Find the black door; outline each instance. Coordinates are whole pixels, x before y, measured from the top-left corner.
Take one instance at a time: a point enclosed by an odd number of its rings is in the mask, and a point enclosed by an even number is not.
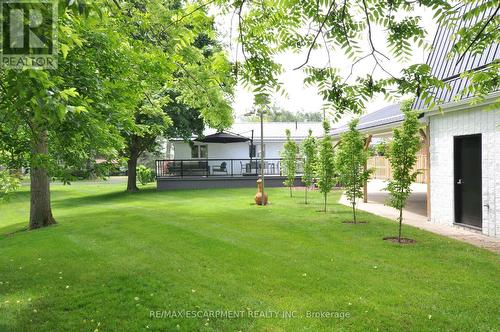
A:
[[[481,135],[476,135],[460,136],[454,138],[454,166],[455,196],[455,222],[464,224],[480,228],[482,227],[482,202],[481,149]]]

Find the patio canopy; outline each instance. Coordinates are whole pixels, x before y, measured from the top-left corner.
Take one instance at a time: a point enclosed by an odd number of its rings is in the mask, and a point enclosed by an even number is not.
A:
[[[207,143],[234,143],[250,141],[250,139],[246,137],[237,134],[226,132],[219,132],[214,134],[208,135],[202,138],[196,138],[195,141]]]

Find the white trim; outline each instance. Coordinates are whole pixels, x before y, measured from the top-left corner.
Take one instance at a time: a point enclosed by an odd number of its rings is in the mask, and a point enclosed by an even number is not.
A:
[[[491,93],[484,98],[486,99],[477,104],[473,105],[470,104],[471,98],[453,102],[450,102],[437,107],[431,110],[423,110],[425,117],[434,116],[432,115],[441,114],[447,112],[459,111],[469,109],[467,110],[483,107],[486,105],[493,103],[495,98],[500,98],[500,91],[496,91]],[[436,108],[440,107],[442,110]]]
[[[364,129],[359,129],[360,132],[364,134],[377,135],[382,135],[391,132],[395,128],[399,128],[404,121],[404,118],[399,121],[391,123]],[[337,134],[331,135],[332,139],[337,139],[341,137],[341,136],[344,132],[343,133],[339,133]]]

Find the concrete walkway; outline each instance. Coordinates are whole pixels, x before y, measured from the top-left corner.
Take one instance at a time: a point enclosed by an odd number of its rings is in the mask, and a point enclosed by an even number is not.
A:
[[[404,219],[403,223],[409,225],[428,231],[462,241],[500,254],[500,239],[487,236],[474,231],[454,226],[448,226],[431,223],[427,220],[426,211],[426,184],[415,184],[412,186],[413,192],[408,201],[406,209],[404,211]],[[398,211],[384,204],[388,197],[388,193],[383,190],[385,183],[380,180],[371,180],[368,185],[368,203],[360,203],[356,206],[361,210],[394,220],[398,219]],[[350,206],[344,194],[338,202]]]

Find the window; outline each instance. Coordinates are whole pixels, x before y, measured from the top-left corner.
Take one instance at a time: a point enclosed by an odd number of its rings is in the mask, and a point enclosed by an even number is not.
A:
[[[208,158],[208,146],[206,145],[200,145],[199,148],[199,155],[200,157],[198,158]]]
[[[191,157],[194,158],[208,158],[208,146],[206,145],[193,145],[191,148]]]

